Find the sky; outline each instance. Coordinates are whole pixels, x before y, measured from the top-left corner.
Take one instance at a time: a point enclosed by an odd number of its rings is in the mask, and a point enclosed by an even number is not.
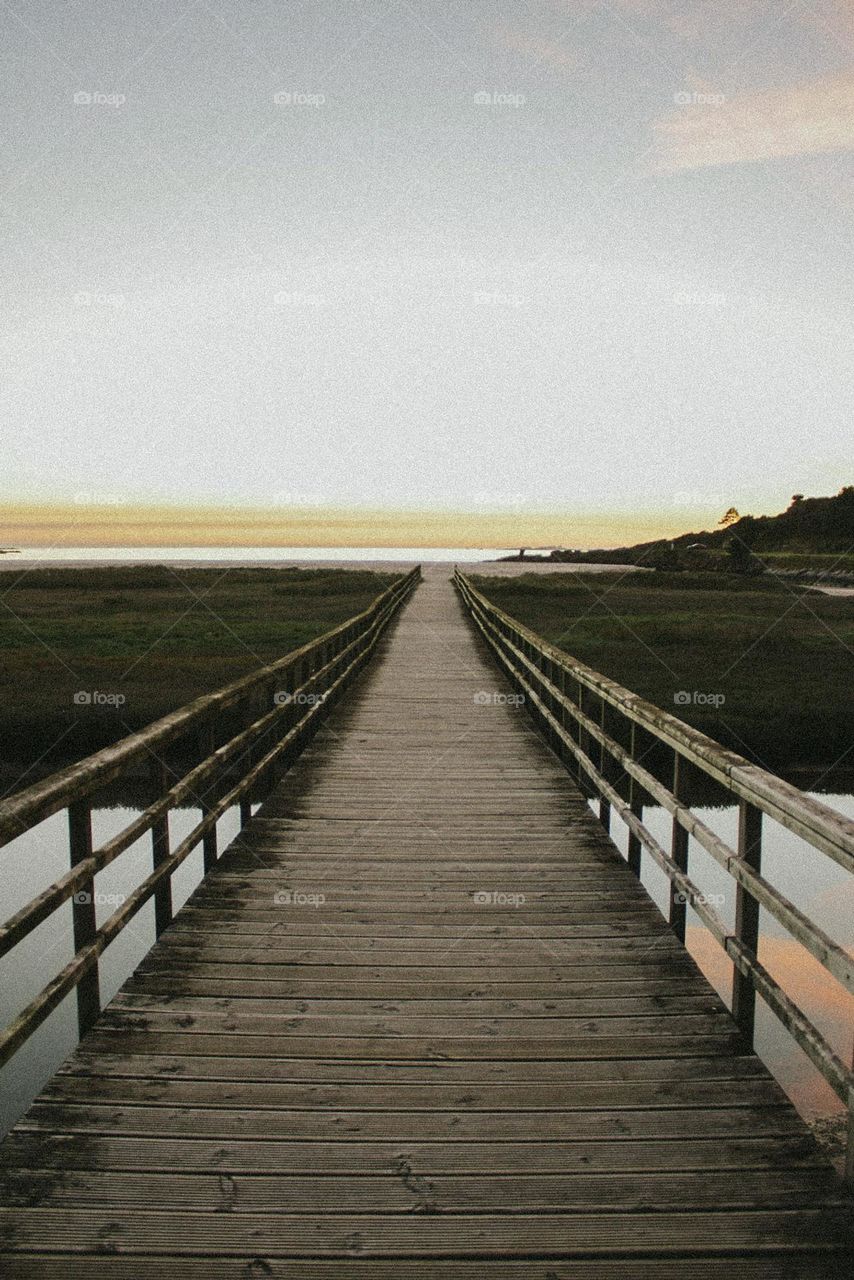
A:
[[[211,538],[247,539],[234,512],[260,510],[300,545],[308,522],[329,542],[327,520],[348,513],[387,544],[411,530],[413,513],[441,514],[449,542],[493,528],[499,541],[595,545],[712,526],[729,505],[758,514],[783,509],[794,491],[822,495],[850,483],[854,410],[851,246],[854,227],[854,0],[442,0],[4,0],[0,6],[0,271],[4,301],[0,312],[3,538],[33,538],[35,526],[65,524],[65,541],[117,541],[117,510],[128,506],[156,527],[163,507],[222,511]]]

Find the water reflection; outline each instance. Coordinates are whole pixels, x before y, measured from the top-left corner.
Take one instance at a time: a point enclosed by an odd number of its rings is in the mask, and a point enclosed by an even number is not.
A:
[[[76,995],[72,991],[0,1072],[0,1134],[12,1125],[77,1043]],[[22,1010],[73,956],[71,903],[66,903],[0,961],[0,1025],[5,1025]],[[0,919],[5,920],[68,870],[67,818],[64,812],[53,815],[3,849],[3,874],[0,883]],[[106,1005],[139,964],[155,941],[153,901],[147,902],[103,953],[100,962],[101,1001]],[[96,920],[100,926],[152,870],[151,836],[146,834],[95,877]],[[142,810],[115,804],[93,809],[93,839],[96,848],[128,826]],[[172,875],[173,908],[178,911],[202,879],[202,849],[198,846]],[[199,809],[174,809],[170,814],[170,835],[173,848],[199,821]],[[240,830],[239,811],[236,806],[226,810],[217,825],[219,848],[224,849]]]
[[[849,873],[782,826],[764,818],[762,875],[836,942],[854,956],[854,881]],[[846,1065],[852,1063],[852,1029],[854,1025],[854,999],[763,907],[760,911],[760,961],[784,990],[814,1023]],[[801,1112],[808,1117],[841,1114],[843,1106],[811,1062],[761,1000],[757,1000],[756,1049]],[[735,881],[692,839],[689,854],[689,875],[727,925],[733,927],[735,915]],[[732,965],[690,907],[687,913],[686,944],[702,970],[728,1004],[731,998]],[[695,814],[734,849],[737,840],[738,810],[734,805],[692,805]],[[660,909],[666,912],[669,884],[663,871],[644,853],[641,880]],[[672,816],[657,806],[644,810],[644,821],[656,839],[668,849],[672,825]],[[808,792],[814,799],[854,819],[854,789],[835,793]],[[612,836],[625,855],[628,837],[621,823],[614,821]]]

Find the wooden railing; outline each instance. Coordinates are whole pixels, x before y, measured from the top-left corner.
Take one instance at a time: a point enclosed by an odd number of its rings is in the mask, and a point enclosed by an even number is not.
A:
[[[526,701],[527,708],[586,795],[599,798],[599,820],[610,830],[612,809],[628,827],[628,863],[639,876],[643,849],[668,877],[668,919],[677,936],[684,941],[688,904],[734,964],[732,1010],[747,1045],[753,1045],[756,995],[760,996],[806,1053],[849,1111],[846,1180],[854,1186],[854,1072],[758,959],[759,913],[762,907],[850,993],[854,993],[854,959],[762,876],[762,825],[766,815],[850,872],[854,872],[854,823],[825,806],[563,652],[495,606],[457,569],[453,581],[479,632]],[[739,805],[738,847],[732,848],[693,813],[686,799],[686,770],[690,767],[718,783]],[[735,882],[735,924],[729,929],[688,873],[689,838],[694,838]],[[663,848],[643,822],[644,802],[660,805],[673,817],[670,849]],[[653,748],[665,748],[672,765],[672,781],[668,786],[641,763]]]
[[[251,804],[272,787],[281,771],[300,753],[331,704],[370,658],[383,632],[420,581],[420,567],[397,580],[364,610],[310,643],[210,695],[203,696],[124,739],[18,793],[0,805],[0,847],[7,844],[53,814],[67,809],[70,867],[66,873],[0,926],[0,958],[8,953],[66,902],[72,901],[74,956],[0,1035],[0,1064],[5,1063],[71,990],[76,989],[79,1031],[82,1036],[100,1012],[99,957],[148,900],[154,898],[155,931],[158,936],[172,918],[171,875],[201,842],[205,875],[217,861],[217,822],[230,806],[239,805],[242,826],[251,818]],[[107,786],[139,772],[141,766],[148,771],[155,798],[128,826],[96,850],[93,846],[91,812],[93,799]],[[96,923],[95,875],[147,833],[151,835],[152,871],[100,926]],[[169,812],[180,805],[201,808],[201,819],[173,850],[170,845]],[[166,764],[165,754],[178,748],[184,764],[180,770]]]

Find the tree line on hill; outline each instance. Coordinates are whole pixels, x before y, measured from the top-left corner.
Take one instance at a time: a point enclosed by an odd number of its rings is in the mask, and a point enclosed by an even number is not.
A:
[[[774,516],[741,515],[735,507],[729,507],[715,530],[686,533],[672,539],[664,539],[608,550],[600,549],[588,551],[555,550],[546,558],[559,563],[601,563],[632,564],[667,570],[714,568],[743,573],[761,573],[763,553],[790,553],[797,555],[851,554],[854,549],[854,485],[847,485],[834,496],[809,498],[797,493],[786,510]]]

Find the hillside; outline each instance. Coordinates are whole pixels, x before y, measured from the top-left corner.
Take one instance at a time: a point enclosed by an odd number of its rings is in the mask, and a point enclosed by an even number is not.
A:
[[[686,532],[671,541],[662,540],[613,549],[584,552],[554,552],[551,558],[558,561],[630,563],[646,561],[666,551],[683,552],[697,543],[711,551],[722,552],[734,537],[758,554],[827,555],[834,553],[850,557],[854,544],[854,485],[848,485],[835,496],[808,498],[796,494],[787,509],[775,516],[739,516],[726,526],[709,531]]]

